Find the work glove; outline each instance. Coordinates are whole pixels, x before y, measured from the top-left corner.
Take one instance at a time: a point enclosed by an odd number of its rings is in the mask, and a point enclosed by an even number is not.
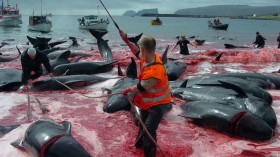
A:
[[[138,87],[135,86],[131,86],[131,87],[126,88],[122,90],[122,94],[125,96],[127,96],[128,92],[133,92],[136,90],[134,89]]]
[[[123,95],[126,96],[127,96],[128,92],[132,91],[131,90],[131,88],[125,88],[122,92]]]
[[[53,73],[51,71],[49,74],[50,77],[53,77]]]
[[[33,84],[33,80],[29,79],[28,82],[27,86],[31,86]]]
[[[18,90],[19,92],[28,91],[30,90],[31,86],[27,84],[28,85],[21,85]]]

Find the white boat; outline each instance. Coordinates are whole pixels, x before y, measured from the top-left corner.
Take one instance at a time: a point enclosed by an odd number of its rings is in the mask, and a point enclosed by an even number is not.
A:
[[[43,16],[29,16],[29,30],[43,32],[50,32],[52,27],[52,25],[51,21],[48,20],[47,17],[42,15]]]
[[[103,30],[107,30],[109,22],[109,20],[108,19],[104,20],[103,18],[100,18],[96,15],[87,15],[89,16],[84,16],[80,19],[78,19],[79,23],[79,28],[84,29],[88,29]]]
[[[100,14],[99,11],[99,1],[97,0],[97,15],[91,15],[83,16],[82,18],[78,19],[79,23],[79,28],[82,29],[87,29],[102,30],[102,31],[107,30],[109,23],[108,17],[107,19],[100,18],[99,15]]]
[[[48,17],[44,15],[42,15],[42,0],[41,1],[41,15],[36,16],[35,17],[34,12],[33,10],[33,15],[31,16],[29,16],[29,30],[33,31],[46,32],[50,32],[52,27],[52,22],[46,18]]]
[[[0,9],[0,26],[17,26],[21,24],[22,23],[21,16],[19,12],[19,10],[16,5],[16,8],[14,8],[10,7],[8,0],[7,1],[7,6],[4,6],[3,0],[2,1],[2,5]]]

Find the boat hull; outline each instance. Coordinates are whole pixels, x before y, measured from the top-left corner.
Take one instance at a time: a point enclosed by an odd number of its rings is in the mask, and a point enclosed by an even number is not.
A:
[[[80,24],[79,27],[81,29],[87,29],[102,30],[107,30],[108,26],[109,25],[105,22],[101,23],[86,25]]]
[[[22,15],[17,15],[13,16],[4,16],[0,17],[0,26],[18,26],[22,23],[21,16]]]
[[[228,28],[228,24],[209,24],[208,26],[214,29],[221,30],[227,30]]]
[[[152,20],[151,21],[151,25],[162,25],[162,21]]]
[[[50,32],[52,27],[52,24],[42,23],[44,24],[39,24],[31,26],[29,26],[29,30],[33,31],[46,32]]]

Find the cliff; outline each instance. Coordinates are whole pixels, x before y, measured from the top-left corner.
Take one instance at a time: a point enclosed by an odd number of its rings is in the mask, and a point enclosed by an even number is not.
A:
[[[260,15],[271,14],[280,13],[280,6],[257,6],[239,5],[213,5],[213,6],[194,8],[190,8],[177,10],[174,14],[181,15],[198,15],[203,16],[201,15],[212,16],[243,16],[256,15]]]
[[[127,11],[122,15],[125,16],[141,16],[145,14],[158,14],[158,9],[156,8],[152,9],[144,9],[137,12],[138,13],[135,12],[131,10]],[[135,13],[133,14],[132,15],[133,12]]]

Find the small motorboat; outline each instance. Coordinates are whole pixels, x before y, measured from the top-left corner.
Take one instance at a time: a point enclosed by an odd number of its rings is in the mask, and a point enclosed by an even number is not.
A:
[[[155,20],[151,20],[151,25],[162,25],[162,21],[157,17]]]
[[[215,23],[210,22],[212,21],[208,21],[208,26],[214,29],[221,30],[227,30],[229,24]]]
[[[79,23],[79,28],[83,29],[87,29],[102,30],[107,30],[109,22],[109,21],[107,18],[106,20],[102,18],[98,18],[100,17],[96,15],[87,15],[89,16],[84,16],[80,19],[78,19]]]

